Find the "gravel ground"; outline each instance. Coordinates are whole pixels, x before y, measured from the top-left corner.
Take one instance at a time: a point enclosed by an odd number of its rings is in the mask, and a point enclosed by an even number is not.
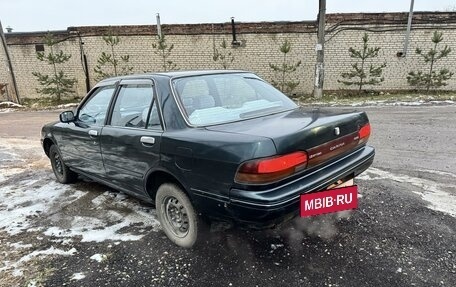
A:
[[[176,247],[165,237],[156,219],[154,207],[98,184],[82,180],[72,185],[61,185],[55,182],[50,166],[39,145],[39,129],[43,123],[57,119],[56,112],[20,112],[0,113],[0,286],[284,286],[456,286],[456,136],[456,105],[442,106],[402,107],[384,106],[358,109],[366,110],[372,123],[373,133],[370,142],[378,151],[372,168],[358,178],[360,193],[359,209],[355,211],[295,220],[277,229],[258,232],[213,226],[213,231],[205,235],[205,244],[190,251]]]

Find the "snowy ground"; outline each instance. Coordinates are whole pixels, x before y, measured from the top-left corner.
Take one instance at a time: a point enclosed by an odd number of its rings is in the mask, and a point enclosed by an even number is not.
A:
[[[385,107],[368,109],[373,129],[372,144],[378,149],[374,166],[358,178],[360,193],[360,207],[356,211],[292,221],[279,229],[257,232],[235,229],[217,231],[206,235],[203,247],[191,250],[176,248],[161,232],[153,207],[106,187],[83,179],[73,185],[61,185],[55,181],[47,158],[41,150],[37,129],[41,124],[57,117],[55,113],[29,113],[16,112],[0,114],[0,231],[0,286],[263,286],[456,286],[456,146],[454,134],[456,127],[456,106],[439,107]]]
[[[0,165],[1,169],[0,180],[0,233],[2,261],[0,265],[0,274],[10,275],[21,278],[29,267],[30,261],[56,256],[73,256],[79,252],[72,244],[73,241],[84,242],[110,242],[117,245],[122,241],[136,241],[142,239],[146,232],[159,230],[159,224],[155,216],[155,210],[150,206],[145,205],[123,194],[83,180],[75,185],[63,185],[56,182],[50,168],[48,160],[42,152],[38,141],[31,142],[27,139],[0,139]],[[90,258],[101,262],[107,255],[97,254]]]
[[[24,106],[18,104],[13,102],[7,101],[3,102],[0,102],[0,113],[4,113],[13,112],[20,109],[24,108]]]
[[[421,106],[456,105],[456,96],[451,96],[445,99],[441,99],[433,96],[419,95],[414,96],[409,96],[395,97],[393,96],[389,99],[381,99],[382,95],[378,98],[366,96],[364,100],[362,97],[352,98],[345,98],[322,101],[316,101],[314,100],[310,102],[301,103],[302,105],[307,106],[329,106],[336,107],[340,106],[361,107],[378,107],[385,106],[383,107],[394,106]]]
[[[428,208],[446,213],[456,218],[456,194],[454,193],[455,185],[422,178],[405,175],[397,174],[382,170],[377,168],[372,167],[364,173],[360,175],[357,179],[362,181],[367,180],[386,180],[409,184],[414,188],[412,192],[419,195],[427,204]],[[431,170],[420,170],[423,172],[442,174],[442,172]],[[448,173],[443,173],[452,177],[456,177],[456,174]],[[447,192],[445,189],[452,190]]]

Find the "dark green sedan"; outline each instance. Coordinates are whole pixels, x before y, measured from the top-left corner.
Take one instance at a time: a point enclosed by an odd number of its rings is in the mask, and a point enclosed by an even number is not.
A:
[[[369,120],[364,112],[334,113],[330,111],[301,108],[286,96],[254,74],[242,71],[188,71],[124,76],[103,80],[92,89],[75,110],[61,113],[59,122],[47,124],[42,129],[42,145],[51,162],[56,179],[62,183],[71,183],[81,174],[101,183],[155,204],[159,220],[166,235],[179,246],[193,247],[203,227],[211,220],[229,221],[250,228],[263,228],[272,227],[298,215],[301,207],[301,195],[322,191],[331,192],[331,188],[344,185],[370,166],[374,157],[374,149],[366,144],[370,134]]]

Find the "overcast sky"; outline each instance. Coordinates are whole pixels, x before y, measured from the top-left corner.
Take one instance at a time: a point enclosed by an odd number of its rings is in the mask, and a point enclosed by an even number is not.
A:
[[[212,0],[129,0],[31,0],[0,0],[0,20],[4,28],[9,26],[13,28],[15,32],[57,30],[63,30],[71,26],[155,24],[156,12],[161,14],[162,24],[181,23],[213,23],[230,21],[230,17],[234,16],[237,21],[245,22],[264,21],[289,21],[312,20],[316,18],[318,7],[318,0],[226,0],[222,1]],[[370,12],[403,12],[409,10],[410,0],[327,0],[327,13]],[[456,10],[456,0],[415,0],[415,11],[441,11]]]

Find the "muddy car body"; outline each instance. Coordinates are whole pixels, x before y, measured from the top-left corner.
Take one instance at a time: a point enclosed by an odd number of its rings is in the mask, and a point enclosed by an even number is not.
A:
[[[134,75],[107,79],[98,83],[75,110],[62,113],[59,122],[48,124],[42,128],[42,142],[45,153],[50,157],[54,172],[61,183],[71,182],[80,174],[111,187],[156,204],[158,216],[165,232],[172,241],[181,246],[190,247],[195,243],[198,231],[203,225],[201,217],[220,220],[227,220],[255,228],[269,227],[299,214],[299,195],[325,189],[337,182],[350,180],[368,168],[374,158],[374,149],[366,144],[370,131],[369,120],[364,112],[335,113],[316,109],[300,108],[284,95],[252,73],[240,71],[195,71]]]

